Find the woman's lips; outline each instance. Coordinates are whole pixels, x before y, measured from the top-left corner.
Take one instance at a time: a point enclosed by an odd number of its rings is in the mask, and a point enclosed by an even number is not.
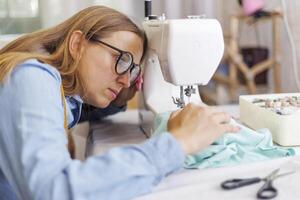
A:
[[[113,100],[117,97],[118,93],[118,91],[110,88],[109,89],[111,96],[112,100]]]

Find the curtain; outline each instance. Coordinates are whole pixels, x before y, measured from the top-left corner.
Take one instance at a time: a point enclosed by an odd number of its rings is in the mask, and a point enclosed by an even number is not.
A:
[[[167,18],[184,18],[190,15],[204,15],[209,18],[216,18],[221,22],[225,35],[228,34],[229,26],[229,19],[230,15],[235,14],[239,12],[239,8],[237,0],[152,0],[152,13],[158,15],[165,13]],[[72,15],[85,7],[92,5],[105,5],[117,9],[131,17],[136,22],[140,24],[142,22],[144,15],[144,0],[84,0],[86,1],[78,0],[41,0],[41,9],[42,27],[48,27],[56,24]],[[286,31],[282,22],[281,24],[281,44],[282,48],[281,65],[281,75],[283,92],[294,92],[298,91],[295,79],[295,74],[292,65],[291,50]],[[259,36],[259,41],[256,40],[255,32],[253,28],[245,26],[241,26],[241,36],[240,41],[242,45],[255,45],[258,43],[271,49],[272,40],[270,36],[271,30],[271,26],[267,24],[263,25],[259,25],[257,29]],[[288,10],[287,15],[295,41],[296,47],[300,45],[300,28],[298,20],[300,17],[300,13],[296,11],[300,9],[300,0],[286,0]],[[280,0],[266,1],[266,9],[280,9],[281,7]],[[300,55],[298,50],[297,55],[297,63],[300,67]],[[272,88],[272,70],[269,76],[270,85]]]
[[[218,0],[152,0],[153,8],[153,14],[160,15],[165,12],[166,17],[171,19],[178,18],[185,18],[189,15],[204,15],[207,17],[214,17],[214,18],[218,17],[218,9],[222,3],[222,1]]]
[[[137,22],[143,20],[144,13],[144,9],[143,5],[144,1],[140,0],[83,0],[85,1],[79,0],[41,0],[41,9],[42,27],[46,28],[47,27],[55,25],[60,22],[68,18],[80,10],[86,7],[94,5],[102,5],[110,7],[118,10],[126,14],[132,19]]]

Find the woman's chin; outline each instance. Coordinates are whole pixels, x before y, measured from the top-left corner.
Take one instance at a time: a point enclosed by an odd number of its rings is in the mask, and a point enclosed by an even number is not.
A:
[[[103,100],[98,102],[97,103],[99,108],[104,108],[108,107],[111,102],[110,100],[106,99]]]
[[[98,108],[104,108],[108,107],[111,102],[112,101],[110,101],[107,99],[103,99],[96,101],[84,102],[90,105],[94,106]]]

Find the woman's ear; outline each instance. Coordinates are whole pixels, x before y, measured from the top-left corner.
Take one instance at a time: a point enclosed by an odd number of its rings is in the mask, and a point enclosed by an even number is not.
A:
[[[84,48],[85,40],[82,32],[78,30],[76,30],[71,34],[69,42],[69,51],[73,59],[75,59],[81,56],[81,54]]]

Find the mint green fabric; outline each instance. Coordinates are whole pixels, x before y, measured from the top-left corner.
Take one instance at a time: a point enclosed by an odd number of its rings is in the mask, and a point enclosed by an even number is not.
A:
[[[230,122],[242,128],[238,133],[227,133],[222,136],[218,139],[210,146],[194,155],[190,155],[186,156],[185,164],[184,168],[196,168],[200,169],[205,168],[209,168],[227,166],[231,166],[243,163],[250,163],[250,162],[266,160],[274,158],[296,155],[293,148],[285,148],[273,145],[272,139],[272,135],[268,129],[263,129],[256,131],[249,129],[233,120]],[[154,134],[160,134],[166,131],[168,118],[169,119],[170,114],[171,113],[168,112],[157,115],[154,124],[155,130]]]

